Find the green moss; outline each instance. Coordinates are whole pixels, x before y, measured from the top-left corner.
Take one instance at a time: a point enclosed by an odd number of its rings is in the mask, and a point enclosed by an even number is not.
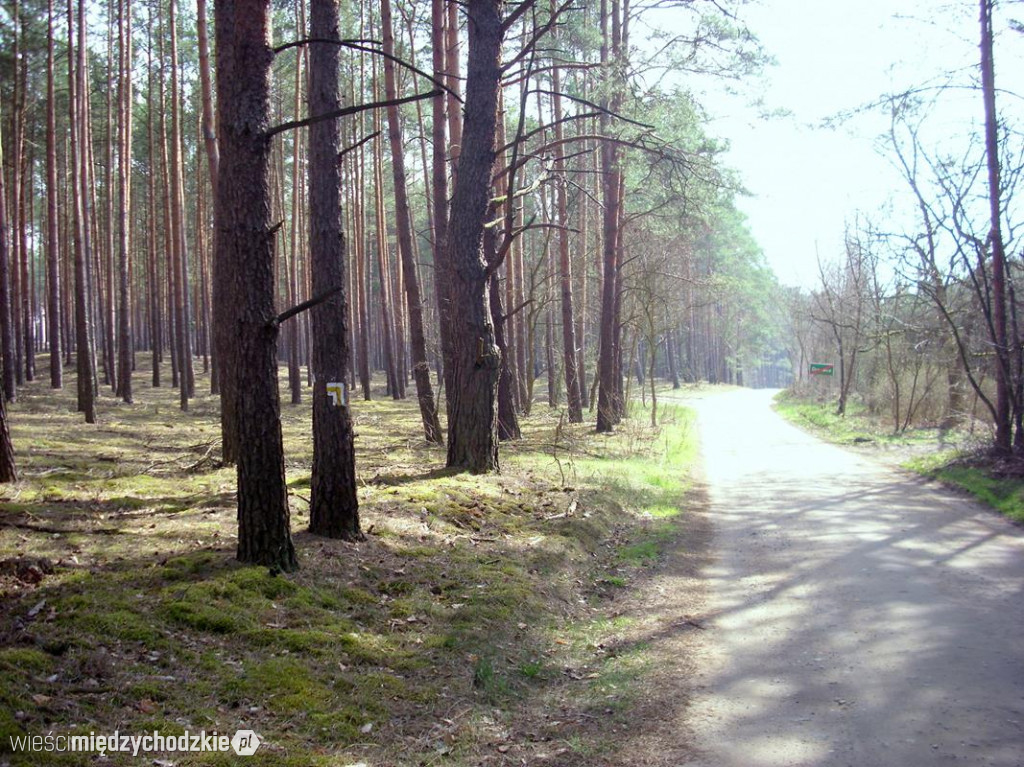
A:
[[[228,690],[242,700],[253,702],[264,702],[271,711],[280,714],[293,714],[304,711],[306,707],[311,709],[322,708],[331,697],[330,688],[314,678],[311,669],[297,658],[278,657],[248,664],[240,675],[225,685]]]
[[[244,757],[246,767],[335,767],[338,763],[335,757],[318,754],[313,750],[304,748],[298,745],[289,744],[288,753],[283,755],[279,750],[259,749],[253,756]],[[232,752],[205,755],[188,763],[199,765],[203,767],[238,767],[239,757]],[[275,739],[273,745],[279,745]]]
[[[341,601],[354,605],[374,605],[378,603],[379,599],[367,590],[356,587],[347,587],[340,590],[338,597]]]
[[[223,566],[224,556],[211,552],[201,552],[203,553],[192,554],[170,558],[165,564],[160,575],[163,580],[168,581],[190,579],[196,576],[204,576],[210,574],[215,568]]]
[[[241,590],[257,594],[269,600],[278,599],[286,595],[294,595],[300,588],[285,577],[271,576],[266,568],[258,567],[246,567],[237,570],[229,575],[228,580],[238,586]]]
[[[313,656],[324,656],[336,653],[337,638],[341,633],[352,630],[353,626],[349,623],[338,623],[331,627],[332,631],[320,629],[272,628],[263,628],[245,633],[245,638],[257,647],[268,648],[306,654]]]
[[[77,622],[78,627],[104,638],[155,644],[160,638],[162,633],[152,624],[149,614],[123,609],[114,609],[102,612],[89,609],[81,610]]]
[[[163,605],[161,611],[164,616],[175,623],[201,631],[223,634],[237,634],[253,621],[239,610],[224,611],[217,605],[207,604],[194,600],[176,600]]]
[[[403,648],[396,638],[368,632],[349,632],[336,637],[335,645],[349,663],[362,665],[383,666],[399,669],[415,664],[409,652]]]
[[[29,675],[34,674],[40,674],[50,671],[54,663],[54,658],[39,649],[28,647],[7,647],[0,649],[0,671],[17,673]]]

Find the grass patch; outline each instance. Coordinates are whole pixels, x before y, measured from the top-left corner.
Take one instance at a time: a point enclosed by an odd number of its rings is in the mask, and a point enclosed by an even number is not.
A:
[[[833,401],[822,402],[812,399],[801,397],[789,389],[778,394],[774,401],[775,410],[788,420],[834,442],[841,444],[856,444],[907,439],[910,435],[896,435],[891,429],[886,429],[878,419],[871,418],[863,406],[855,402],[848,403],[845,415],[841,415],[836,412],[836,405]]]
[[[841,444],[875,444],[885,447],[904,447],[906,455],[899,466],[965,492],[1016,522],[1024,523],[1024,464],[1017,458],[999,459],[978,448],[969,435],[932,428],[909,429],[905,432],[897,433],[887,430],[877,418],[873,418],[856,405],[846,417],[836,415],[834,404],[824,404],[799,397],[791,391],[785,391],[776,397],[775,408],[783,417],[827,440]]]
[[[910,461],[903,465],[922,475],[937,480],[946,485],[964,491],[1017,523],[1024,523],[1024,479],[1020,476],[999,476],[1005,469],[1002,464],[983,457],[964,458],[942,454]]]

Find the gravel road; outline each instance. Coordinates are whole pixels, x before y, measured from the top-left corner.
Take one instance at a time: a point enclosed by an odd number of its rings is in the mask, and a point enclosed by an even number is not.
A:
[[[685,767],[863,767],[1024,766],[1024,532],[968,500],[859,455],[824,443],[787,424],[769,409],[772,392],[744,390],[697,401],[714,532],[714,561],[706,570],[710,595],[693,701],[686,720],[699,752]]]

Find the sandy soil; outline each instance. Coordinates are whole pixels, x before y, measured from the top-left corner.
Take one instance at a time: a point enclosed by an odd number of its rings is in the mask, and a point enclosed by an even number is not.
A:
[[[769,409],[771,392],[742,390],[691,402],[699,411],[712,530],[709,562],[702,571],[709,593],[697,636],[695,678],[676,682],[690,688],[690,704],[678,712],[675,763],[681,767],[933,767],[956,765],[1007,767],[1024,765],[1024,532],[976,504],[858,454],[826,444],[785,423]],[[696,750],[685,756],[681,745],[692,739]]]

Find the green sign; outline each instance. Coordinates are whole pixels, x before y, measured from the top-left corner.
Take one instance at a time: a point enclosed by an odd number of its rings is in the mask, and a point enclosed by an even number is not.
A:
[[[810,363],[809,370],[809,374],[813,376],[834,376],[834,365],[826,363]]]

